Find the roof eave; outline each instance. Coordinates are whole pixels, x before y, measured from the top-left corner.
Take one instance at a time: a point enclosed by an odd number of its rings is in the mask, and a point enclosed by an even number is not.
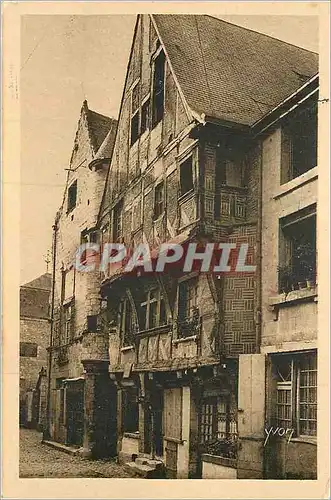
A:
[[[319,87],[319,73],[317,73],[308,80],[299,88],[267,113],[260,119],[253,124],[251,128],[257,133],[262,132],[281,119],[283,115],[285,110],[290,110],[294,103],[301,102],[302,98],[306,98],[317,91]]]

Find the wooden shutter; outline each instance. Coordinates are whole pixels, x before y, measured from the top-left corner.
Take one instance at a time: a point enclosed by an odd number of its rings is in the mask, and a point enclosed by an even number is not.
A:
[[[239,395],[238,402],[238,407],[241,412],[238,422],[239,437],[244,437],[249,436],[260,437],[264,437],[265,401],[265,354],[246,354],[239,357],[239,384],[238,391]]]
[[[165,439],[168,440],[181,441],[182,421],[182,388],[172,388],[164,390],[164,429]]]

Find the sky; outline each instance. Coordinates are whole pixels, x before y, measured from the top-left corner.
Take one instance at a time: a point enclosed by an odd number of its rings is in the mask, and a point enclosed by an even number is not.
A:
[[[21,251],[21,284],[32,280],[47,271],[47,253],[51,251],[52,229],[56,212],[61,204],[65,181],[81,107],[83,100],[87,99],[89,108],[105,115],[117,118],[131,45],[135,21],[135,15],[83,15],[79,16],[55,15],[22,15],[21,30],[21,72],[20,79],[21,101],[21,219],[20,223]],[[310,16],[233,16],[219,16],[225,20],[280,39],[316,52],[318,51],[318,18]]]

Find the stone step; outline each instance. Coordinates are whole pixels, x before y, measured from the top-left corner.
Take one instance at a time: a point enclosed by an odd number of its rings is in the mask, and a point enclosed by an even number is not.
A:
[[[139,477],[147,479],[157,479],[164,478],[162,463],[157,464],[157,466],[154,465],[152,466],[142,463],[137,463],[137,458],[135,462],[126,462],[124,465],[125,469],[129,472],[132,477]]]
[[[163,466],[163,462],[159,460],[155,459],[150,459],[152,458],[142,456],[138,456],[135,461],[136,464],[139,465],[146,465],[153,468],[158,469],[162,468]]]
[[[42,440],[41,443],[53,448],[71,455],[79,455],[81,452],[81,448],[64,445],[64,444],[49,440]]]

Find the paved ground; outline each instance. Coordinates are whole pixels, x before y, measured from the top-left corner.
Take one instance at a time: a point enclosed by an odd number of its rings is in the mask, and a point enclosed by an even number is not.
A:
[[[56,478],[79,477],[94,478],[99,477],[126,478],[130,476],[123,468],[114,461],[106,461],[98,460],[96,461],[88,460],[78,456],[73,456],[63,452],[59,451],[41,443],[42,434],[38,432],[30,429],[20,429],[20,477],[51,477]]]

